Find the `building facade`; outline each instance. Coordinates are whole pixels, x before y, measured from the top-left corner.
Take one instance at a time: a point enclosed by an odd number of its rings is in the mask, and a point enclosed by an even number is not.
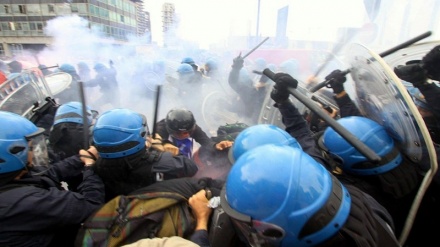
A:
[[[38,51],[51,44],[51,37],[45,35],[44,31],[47,21],[55,18],[59,16],[73,15],[77,15],[89,21],[89,28],[100,30],[105,36],[110,38],[116,43],[122,44],[127,41],[127,37],[132,36],[142,36],[150,30],[149,22],[145,19],[148,16],[143,9],[143,0],[2,0],[0,3],[0,56],[9,57],[19,54],[24,50],[30,49]]]

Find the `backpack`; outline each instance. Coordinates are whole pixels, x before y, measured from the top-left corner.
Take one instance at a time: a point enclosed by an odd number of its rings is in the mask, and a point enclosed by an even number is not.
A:
[[[179,236],[185,238],[189,238],[195,226],[195,219],[190,211],[185,197],[175,192],[146,192],[140,194],[123,196],[123,195],[117,196],[105,204],[93,214],[83,223],[78,232],[75,242],[75,246],[119,246],[132,243],[138,240],[145,238],[164,237]]]
[[[219,126],[217,130],[217,137],[211,137],[212,141],[219,142],[225,140],[231,141],[235,141],[236,136],[243,130],[250,126],[248,125],[240,122],[236,122],[236,123],[229,124],[227,123],[224,125]]]

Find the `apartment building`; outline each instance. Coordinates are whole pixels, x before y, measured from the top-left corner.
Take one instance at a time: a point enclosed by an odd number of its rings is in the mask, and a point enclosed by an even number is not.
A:
[[[89,21],[89,28],[98,29],[114,42],[120,44],[127,42],[127,37],[132,36],[142,36],[150,30],[149,15],[143,9],[143,0],[2,0],[0,3],[0,56],[12,56],[20,53],[24,50],[29,49],[38,51],[51,44],[51,37],[45,35],[44,31],[47,21],[60,16],[73,15],[77,15]]]

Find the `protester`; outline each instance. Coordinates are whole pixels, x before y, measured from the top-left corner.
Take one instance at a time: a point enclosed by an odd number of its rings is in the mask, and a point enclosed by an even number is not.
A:
[[[166,237],[160,238],[156,237],[151,239],[143,239],[129,245],[125,245],[124,247],[148,246],[182,246],[194,246],[209,247],[210,245],[208,233],[208,226],[212,216],[213,206],[209,204],[209,199],[220,196],[220,191],[225,182],[206,178],[177,178],[156,183],[133,192],[132,194],[140,194],[154,192],[172,192],[177,193],[188,199],[188,209],[190,209],[195,224],[193,224],[194,229],[190,232],[188,237],[179,235],[181,237]],[[187,214],[182,214],[182,217],[187,217]],[[187,219],[188,223],[192,221],[192,219]]]
[[[0,71],[0,85],[4,83],[3,82],[7,81],[7,76],[3,73],[5,72]]]
[[[178,149],[174,149],[180,154],[185,156],[191,158],[196,149],[193,142],[197,142],[201,146],[218,150],[223,150],[232,146],[232,142],[226,140],[215,143],[196,123],[196,121],[192,112],[184,108],[172,108],[167,114],[165,119],[160,120],[157,124],[157,132],[163,140],[164,145],[168,143],[174,145]]]
[[[81,157],[93,153],[98,156],[97,150],[92,147],[87,150],[80,150],[78,154],[54,164],[48,167],[45,139],[43,135],[44,130],[35,126],[32,122],[21,116],[8,112],[0,112],[0,122],[3,127],[0,133],[0,158],[3,162],[0,169],[0,198],[3,212],[0,217],[3,227],[0,228],[0,245],[5,246],[71,246],[79,225],[104,202],[104,186],[101,180],[92,169],[93,161],[87,158]],[[61,188],[60,182],[69,177],[78,175],[82,173],[83,181],[78,187],[78,192],[66,191]]]

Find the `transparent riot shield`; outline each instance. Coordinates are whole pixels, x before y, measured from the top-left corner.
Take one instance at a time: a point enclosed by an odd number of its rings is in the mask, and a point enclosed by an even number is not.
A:
[[[427,128],[411,97],[400,79],[394,73],[390,66],[377,54],[371,51],[367,48],[359,44],[353,44],[350,48],[348,60],[350,65],[351,75],[353,79],[356,95],[355,99],[363,114],[369,118],[374,120],[384,126],[387,130],[397,141],[401,151],[416,163],[423,162],[428,162],[431,168],[426,173],[415,198],[405,223],[404,229],[399,237],[399,243],[403,246],[410,232],[414,218],[425,193],[434,176],[438,169],[437,158],[433,143]],[[390,59],[391,66],[395,65],[395,60]],[[413,57],[405,61],[412,60],[417,55],[410,55]]]
[[[282,122],[282,118],[281,114],[277,108],[273,106],[275,103],[270,96],[272,89],[273,85],[272,84],[270,90],[268,90],[265,98],[262,105],[262,108],[259,115],[258,122],[260,124],[272,124],[277,126],[283,129],[286,128]],[[290,95],[290,99],[297,108],[301,114],[305,114],[307,110],[304,104],[303,104],[294,97]],[[300,81],[297,88],[301,93],[305,94],[308,92],[305,88],[305,84]]]
[[[377,122],[385,127],[387,131],[396,141],[401,150],[414,162],[419,163],[422,158],[423,150],[427,148],[427,144],[422,134],[422,127],[426,128],[420,115],[410,96],[407,92],[401,81],[379,55],[371,51],[367,48],[359,44],[352,44],[348,53],[351,56],[347,57],[350,68],[355,90],[355,96],[353,97],[363,115]],[[415,120],[420,118],[422,126]]]
[[[56,72],[45,76],[45,80],[53,95],[57,95],[65,90],[69,87],[72,82],[72,77],[70,74],[63,72]]]
[[[389,66],[392,69],[400,65],[405,65],[407,61],[421,60],[430,50],[436,46],[440,45],[440,41],[429,41],[431,42],[426,42],[418,44],[413,45],[395,52],[385,57],[384,56],[384,60]],[[402,80],[403,85],[408,89],[406,90],[413,92],[413,96],[420,97],[420,91],[416,88],[410,83]],[[432,81],[434,83],[439,84],[439,82]]]
[[[27,69],[21,73],[16,75],[7,81],[0,85],[0,110],[12,112],[23,116],[29,119],[31,119],[35,109],[45,104],[46,104],[46,97],[53,97],[49,87],[48,87],[40,70],[36,69]]]
[[[440,41],[432,41],[430,42],[426,42],[413,45],[403,49],[397,51],[383,58],[384,61],[388,64],[391,69],[398,66],[399,65],[404,65],[408,61],[416,60],[420,60],[433,48],[438,45],[440,45]]]

